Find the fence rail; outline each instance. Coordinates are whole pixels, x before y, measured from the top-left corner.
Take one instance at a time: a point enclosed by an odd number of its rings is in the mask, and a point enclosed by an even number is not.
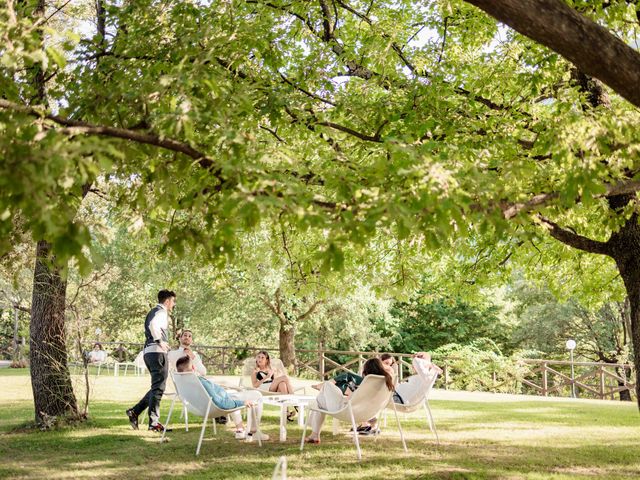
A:
[[[473,373],[460,366],[459,357],[436,358],[436,362],[444,371],[436,386],[446,389],[456,386],[459,379],[475,373],[477,382],[472,389],[496,392],[528,393],[545,396],[570,396],[575,389],[576,397],[614,399],[617,394],[621,399],[630,400],[635,396],[634,371],[633,365],[590,362],[576,362],[542,359],[527,359],[519,361],[514,373],[497,370],[493,362],[485,362],[479,366],[475,364]],[[359,373],[366,360],[384,352],[319,349],[296,349],[297,363],[294,368],[294,375],[317,379],[327,379],[341,372]],[[254,355],[262,349],[278,357],[278,347],[216,346],[199,345],[195,347],[211,374],[229,375],[239,373],[244,359]],[[115,361],[132,361],[143,347],[140,343],[102,342]],[[400,380],[411,374],[411,354],[388,352],[396,357],[399,367],[398,371]],[[92,344],[87,344],[87,350],[91,349]],[[570,373],[572,365],[574,374]]]

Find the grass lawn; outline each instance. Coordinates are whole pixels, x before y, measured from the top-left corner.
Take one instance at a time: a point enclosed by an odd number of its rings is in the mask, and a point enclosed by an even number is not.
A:
[[[358,462],[345,425],[335,438],[331,433],[331,421],[327,422],[321,445],[307,445],[302,455],[298,449],[301,429],[290,425],[287,443],[278,442],[278,419],[275,409],[265,407],[263,430],[273,438],[261,447],[234,440],[231,428],[221,426],[215,439],[209,426],[199,458],[194,455],[200,426],[194,417],[189,433],[179,426],[169,436],[170,442],[161,445],[158,435],[147,431],[131,429],[123,412],[148,389],[148,377],[92,377],[90,420],[85,426],[42,433],[26,427],[33,417],[30,380],[26,371],[0,369],[0,478],[31,479],[112,478],[269,479],[279,456],[287,455],[289,479],[457,479],[640,478],[640,417],[635,404],[581,400],[557,400],[437,392],[431,403],[441,440],[439,451],[422,417],[410,416],[402,421],[408,438],[409,453],[405,454],[392,418],[379,438],[362,438],[363,460]],[[163,420],[171,402],[165,400],[163,406]]]

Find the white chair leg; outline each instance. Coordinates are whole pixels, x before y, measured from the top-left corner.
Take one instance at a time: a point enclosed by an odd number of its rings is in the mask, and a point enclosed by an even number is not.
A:
[[[254,419],[252,414],[251,413],[251,408],[248,408],[247,407],[246,412],[247,432],[251,432],[253,427]]]
[[[440,446],[439,441],[439,437],[437,431],[437,430],[428,401],[425,398],[424,405],[426,411],[430,429],[431,429],[432,433],[434,433],[436,437],[437,446],[439,447]]]
[[[357,428],[354,415],[352,409],[350,402],[348,405],[349,412],[351,419],[352,427],[353,429],[354,441],[356,445],[357,453],[357,457],[360,462],[362,457],[361,452],[358,435]]]
[[[262,437],[260,426],[260,425],[257,418],[256,406],[252,404],[251,411],[251,415],[253,418],[256,424],[256,434],[258,439],[258,443],[261,448],[262,446],[262,441],[261,437]]]
[[[392,400],[392,404],[397,424],[403,446],[405,452],[408,452],[407,446],[401,426],[397,411],[395,404]]]
[[[217,435],[217,430],[216,421],[215,417],[213,418],[212,419],[212,424],[214,435],[218,436]]]
[[[205,415],[203,419],[202,427],[200,436],[196,451],[196,455],[199,455],[200,450],[204,435],[207,423],[207,421],[211,405],[211,401],[209,401]]]
[[[183,416],[185,423],[185,431],[189,432],[188,413],[187,408],[185,404],[183,404]]]
[[[168,427],[176,399],[176,397],[174,397],[174,398],[170,406],[170,407],[163,431],[162,437],[161,438],[161,442],[163,442],[165,437],[167,427]]]
[[[339,421],[338,419],[334,417],[333,420],[332,429],[332,433],[334,436],[338,434]]]
[[[311,409],[309,409],[305,423],[303,427],[302,435],[300,445],[300,450],[302,453],[304,446],[305,437],[306,433],[306,430],[310,422],[311,415],[312,413]]]

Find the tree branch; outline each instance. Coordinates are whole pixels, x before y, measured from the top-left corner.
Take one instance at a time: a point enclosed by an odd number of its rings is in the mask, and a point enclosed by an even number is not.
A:
[[[634,105],[640,108],[640,54],[601,26],[581,15],[561,0],[465,0],[522,34],[564,56],[586,74],[596,77]]]
[[[304,313],[298,317],[297,321],[302,321],[314,313],[317,307],[325,301],[321,300],[313,303],[309,309]]]
[[[538,213],[538,218],[544,226],[548,229],[551,236],[557,240],[571,247],[590,253],[606,255],[611,255],[611,250],[608,243],[594,240],[580,235],[561,227],[557,224],[539,214]]]
[[[143,132],[108,126],[99,126],[46,113],[41,109],[17,104],[0,98],[0,108],[14,111],[38,118],[43,118],[64,127],[58,131],[71,136],[83,134],[103,136],[122,139],[155,146],[168,150],[182,153],[198,161],[199,165],[204,168],[211,168],[215,166],[215,162],[204,154],[185,143],[178,141]],[[216,168],[213,172],[222,182],[220,169]]]

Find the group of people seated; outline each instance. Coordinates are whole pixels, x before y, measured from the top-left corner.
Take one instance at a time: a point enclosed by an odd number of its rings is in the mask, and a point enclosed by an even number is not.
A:
[[[252,390],[229,392],[223,387],[204,377],[207,371],[199,355],[192,350],[193,334],[190,330],[184,330],[179,338],[181,346],[168,352],[169,369],[179,372],[194,372],[217,408],[228,410],[242,406],[248,406],[256,414],[250,431],[246,431],[239,411],[232,412],[231,418],[235,425],[235,438],[251,441],[257,439],[257,426],[262,415],[262,395],[260,391],[284,394],[291,394],[295,391],[286,372],[274,369],[268,352],[260,350],[255,358],[255,364],[251,376]],[[316,400],[319,408],[326,410],[337,410],[343,407],[367,375],[379,375],[385,377],[385,386],[393,395],[393,401],[400,404],[411,403],[417,400],[415,396],[424,391],[422,383],[427,375],[418,375],[417,373],[429,374],[434,372],[441,373],[441,369],[432,363],[429,354],[421,352],[413,355],[412,366],[415,373],[406,380],[396,384],[397,373],[395,368],[396,360],[391,354],[384,354],[366,361],[361,375],[346,373],[338,375],[332,379],[313,386],[319,393]],[[304,440],[308,443],[315,444],[320,443],[320,432],[326,415],[312,410],[310,414],[311,435]],[[377,419],[373,418],[358,427],[358,432],[362,434],[377,433]],[[291,410],[286,417],[291,421],[296,414],[296,410]],[[268,435],[261,433],[261,440],[268,440]]]
[[[402,404],[411,404],[418,400],[417,396],[422,396],[425,389],[426,378],[435,373],[442,373],[441,369],[431,362],[430,354],[424,352],[420,352],[413,355],[412,366],[415,374],[403,382],[396,384],[395,358],[389,354],[383,354],[379,357],[371,358],[365,362],[361,376],[350,373],[341,374],[328,381],[313,386],[320,391],[316,400],[318,407],[324,410],[337,411],[344,407],[352,394],[362,382],[367,375],[377,375],[385,377],[385,386],[392,394],[393,403]],[[320,434],[325,418],[325,414],[312,410],[309,421],[313,432],[305,439],[305,443],[320,444]],[[357,427],[358,433],[366,435],[378,433],[376,417]]]
[[[252,441],[256,439],[256,427],[260,420],[262,412],[262,406],[260,390],[283,394],[290,394],[294,392],[291,382],[287,374],[272,367],[269,354],[265,351],[260,351],[255,358],[255,365],[251,377],[252,386],[259,391],[249,390],[229,393],[221,386],[205,378],[207,370],[198,354],[191,347],[193,340],[193,333],[189,330],[184,330],[179,337],[180,344],[178,348],[168,352],[169,369],[180,373],[193,372],[197,374],[200,381],[215,405],[219,408],[227,410],[242,406],[255,407],[256,417],[250,432],[246,432],[240,413],[236,411],[230,415],[235,425],[235,438]],[[292,421],[298,411],[294,408],[287,415],[287,420]],[[261,440],[268,440],[268,435],[261,433]]]

